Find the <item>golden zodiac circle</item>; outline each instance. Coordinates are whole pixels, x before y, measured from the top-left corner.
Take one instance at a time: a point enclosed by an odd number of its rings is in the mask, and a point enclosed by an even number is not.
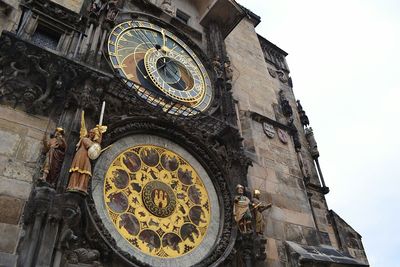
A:
[[[210,207],[209,196],[201,178],[193,167],[183,158],[173,151],[154,145],[139,145],[130,148],[118,155],[108,168],[104,183],[104,199],[108,213],[116,229],[130,244],[148,255],[164,258],[174,258],[182,256],[190,252],[200,244],[206,234],[210,221]]]

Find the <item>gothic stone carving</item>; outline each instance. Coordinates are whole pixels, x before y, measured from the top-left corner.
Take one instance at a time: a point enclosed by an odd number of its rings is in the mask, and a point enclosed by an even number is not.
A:
[[[279,93],[280,104],[281,106],[282,112],[285,117],[291,117],[293,115],[293,111],[288,100],[287,99],[283,90],[280,90]]]
[[[302,105],[300,104],[300,100],[298,100],[296,101],[297,105],[297,109],[300,117],[301,124],[306,127],[309,125],[309,121],[308,116],[307,116],[305,111],[303,109]]]
[[[313,159],[317,159],[319,157],[319,153],[317,145],[317,143],[314,136],[313,129],[310,127],[309,127],[305,129],[305,132],[306,138],[309,144],[310,152],[313,158]]]

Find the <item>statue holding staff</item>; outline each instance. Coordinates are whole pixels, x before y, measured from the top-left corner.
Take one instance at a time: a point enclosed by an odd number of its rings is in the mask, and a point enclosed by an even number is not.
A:
[[[102,135],[107,131],[107,127],[102,125],[105,103],[103,102],[102,110],[99,124],[88,132],[85,125],[84,114],[82,110],[81,121],[80,139],[76,147],[76,151],[70,170],[70,177],[67,189],[69,191],[73,191],[85,194],[87,194],[89,180],[92,175],[91,164],[90,160],[94,160],[98,158],[98,157],[102,151],[100,146],[102,139]]]

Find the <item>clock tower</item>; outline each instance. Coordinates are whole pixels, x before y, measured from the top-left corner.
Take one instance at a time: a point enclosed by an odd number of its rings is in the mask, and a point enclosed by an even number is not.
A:
[[[286,59],[287,53],[254,31],[260,17],[232,0],[201,1],[195,0],[46,0],[18,1],[0,0],[0,20],[3,31],[0,36],[0,136],[1,140],[0,163],[4,166],[0,174],[0,224],[2,236],[0,243],[0,266],[11,266],[239,266],[368,266],[360,235],[332,210],[328,210],[325,197],[329,190],[322,175],[317,144],[306,113],[293,95],[293,85]]]

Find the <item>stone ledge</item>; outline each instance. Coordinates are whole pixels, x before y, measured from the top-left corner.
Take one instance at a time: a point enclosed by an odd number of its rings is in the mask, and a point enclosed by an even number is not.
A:
[[[18,256],[16,255],[11,254],[7,253],[0,252],[0,267],[12,267],[16,266],[17,262],[17,260]]]
[[[361,267],[368,266],[370,265],[362,263],[361,262],[353,258],[349,255],[330,246],[311,246],[301,245],[290,241],[286,241],[285,244],[291,258],[292,264],[299,264],[299,266],[303,266],[305,263],[324,264],[324,266],[357,266]]]
[[[10,179],[3,176],[0,176],[0,195],[5,195],[18,198],[26,200],[29,196],[32,188],[32,184],[27,182],[13,179]]]

